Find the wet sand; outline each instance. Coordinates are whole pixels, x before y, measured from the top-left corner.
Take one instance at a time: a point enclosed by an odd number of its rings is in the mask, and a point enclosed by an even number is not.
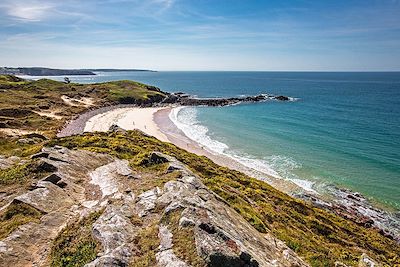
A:
[[[304,192],[304,189],[290,181],[268,175],[245,166],[239,162],[227,156],[210,151],[200,145],[200,144],[189,138],[179,129],[176,126],[169,117],[172,107],[168,107],[160,110],[154,113],[153,119],[160,132],[167,137],[168,141],[181,148],[195,154],[207,157],[217,164],[232,169],[242,172],[250,176],[266,182],[283,192],[290,193],[299,193]]]

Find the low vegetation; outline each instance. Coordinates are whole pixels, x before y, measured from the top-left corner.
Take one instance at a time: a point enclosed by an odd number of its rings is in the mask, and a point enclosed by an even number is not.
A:
[[[163,224],[165,224],[171,232],[173,237],[173,250],[175,255],[193,267],[203,267],[207,265],[203,259],[198,256],[196,248],[194,231],[192,226],[183,227],[179,228],[179,220],[181,216],[182,209],[176,209],[164,215],[162,219]]]
[[[156,256],[156,252],[158,247],[160,243],[158,236],[159,228],[157,222],[150,225],[141,229],[134,240],[134,243],[138,250],[137,254],[133,257],[131,262],[130,267],[140,267],[155,266],[157,265]]]
[[[70,119],[74,116],[94,107],[99,107],[118,104],[135,104],[144,105],[160,101],[165,97],[165,93],[161,92],[158,88],[132,81],[120,81],[90,84],[65,83],[47,79],[43,79],[36,81],[31,81],[25,80],[9,75],[0,75],[0,129],[17,129],[21,131],[36,131],[51,137]]]
[[[37,180],[43,177],[47,174],[47,171],[41,169],[41,165],[36,161],[28,161],[27,163],[21,164],[15,164],[9,168],[5,169],[0,169],[0,190],[2,186],[17,184],[21,184],[19,185],[25,184],[34,180]]]
[[[67,226],[55,240],[51,252],[51,266],[56,267],[80,267],[94,260],[96,256],[101,250],[101,245],[92,237],[92,224],[98,219],[102,213],[102,210],[91,214],[87,217],[80,220]]]
[[[38,222],[43,214],[40,211],[29,205],[24,203],[13,202],[4,210],[0,212],[0,240],[4,238],[20,226],[27,223],[32,222]]]
[[[48,145],[61,145],[73,149],[84,149],[106,153],[130,160],[132,164],[137,164],[153,151],[159,151],[175,157],[187,165],[202,178],[205,185],[221,197],[260,232],[271,232],[285,243],[313,266],[333,266],[335,261],[340,261],[351,266],[356,266],[362,253],[366,252],[368,255],[387,266],[393,266],[400,263],[400,246],[394,241],[380,234],[376,229],[363,227],[323,210],[314,207],[300,200],[295,199],[277,190],[265,183],[250,177],[240,172],[221,167],[205,157],[198,156],[178,148],[171,144],[161,142],[154,138],[145,136],[137,131],[131,131],[126,134],[116,133],[97,133],[52,140]]]

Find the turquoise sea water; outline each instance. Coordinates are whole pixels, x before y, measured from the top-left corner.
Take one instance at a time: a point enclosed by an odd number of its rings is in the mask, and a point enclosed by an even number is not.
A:
[[[178,123],[189,131],[189,135],[216,151],[228,154],[239,159],[255,168],[261,169],[308,186],[311,184],[300,181],[312,181],[314,188],[326,184],[333,184],[360,192],[375,201],[400,209],[400,73],[341,73],[293,72],[120,72],[118,73],[103,73],[95,77],[74,77],[73,80],[81,82],[94,82],[123,79],[131,79],[158,86],[165,91],[182,91],[202,97],[214,97],[248,95],[263,93],[280,94],[298,98],[295,102],[270,102],[214,108],[193,108],[181,109],[177,114]]]

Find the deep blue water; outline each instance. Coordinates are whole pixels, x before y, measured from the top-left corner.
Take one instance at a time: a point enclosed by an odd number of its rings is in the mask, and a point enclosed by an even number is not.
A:
[[[295,102],[271,102],[241,105],[219,108],[191,108],[181,110],[178,114],[178,120],[192,129],[192,135],[197,135],[198,140],[203,140],[215,150],[245,159],[256,168],[272,169],[285,179],[313,181],[317,184],[333,184],[351,189],[362,193],[373,200],[400,209],[400,73],[329,73],[307,72],[129,72],[124,73],[106,73],[94,78],[80,77],[72,79],[81,82],[93,82],[123,79],[131,79],[157,86],[166,91],[182,91],[204,97],[251,95],[262,93],[280,94],[298,98]]]

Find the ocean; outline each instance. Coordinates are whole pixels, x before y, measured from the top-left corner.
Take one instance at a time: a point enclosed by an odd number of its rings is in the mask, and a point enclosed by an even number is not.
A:
[[[274,176],[288,179],[309,190],[323,191],[326,185],[333,185],[359,192],[375,203],[388,207],[400,210],[400,72],[202,72],[108,72],[93,76],[71,76],[71,81],[87,83],[126,79],[134,80],[160,87],[163,91],[174,92],[180,91],[201,97],[229,97],[267,93],[294,97],[296,101],[286,102],[270,101],[261,103],[243,104],[225,107],[192,107],[175,109],[170,116],[178,127],[188,136],[214,152],[224,154],[236,159],[246,165]],[[63,77],[52,77],[59,80]]]

